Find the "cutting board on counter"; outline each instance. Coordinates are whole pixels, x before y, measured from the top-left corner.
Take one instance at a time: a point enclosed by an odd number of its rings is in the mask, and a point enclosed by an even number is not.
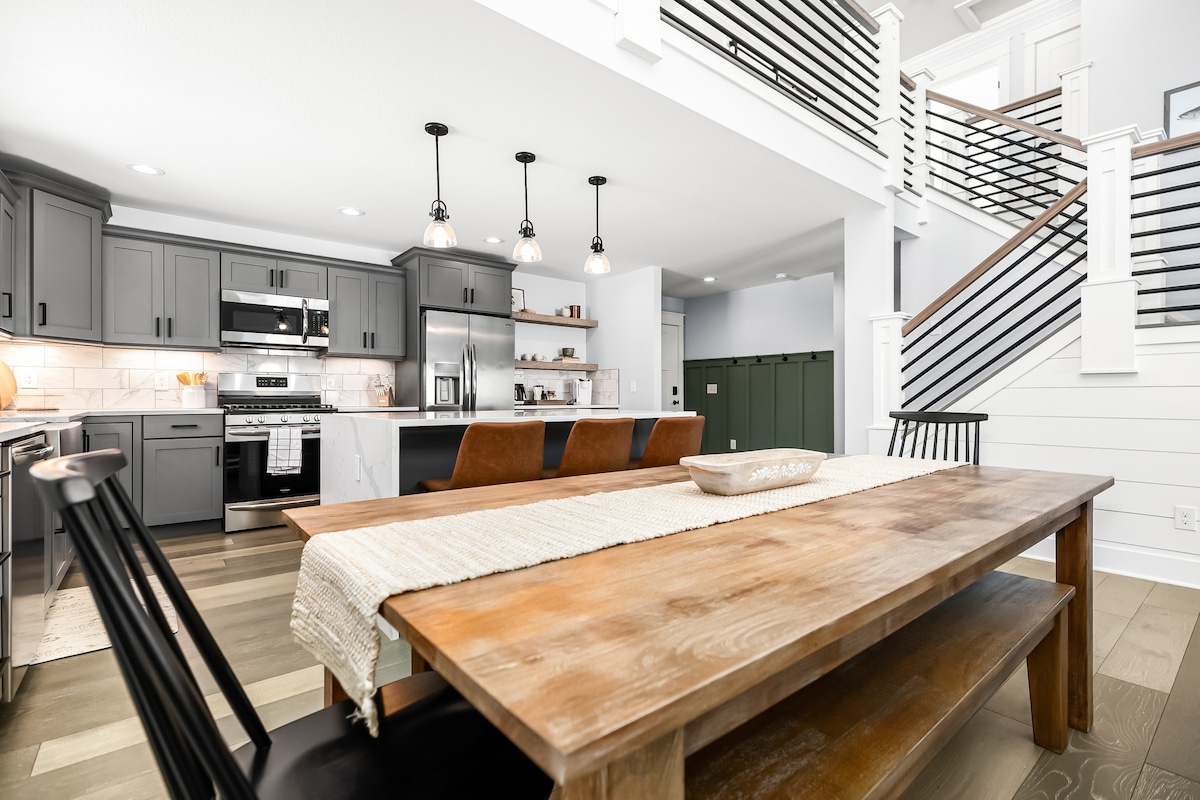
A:
[[[14,374],[9,366],[4,362],[0,360],[0,409],[6,408],[12,403],[13,397],[17,392],[17,382]]]

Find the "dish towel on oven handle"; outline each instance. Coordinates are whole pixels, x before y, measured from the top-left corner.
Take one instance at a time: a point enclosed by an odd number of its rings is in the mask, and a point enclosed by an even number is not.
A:
[[[781,510],[873,488],[963,465],[955,462],[859,455],[825,461],[811,481],[799,485],[729,497],[703,493],[692,481],[563,498],[314,535],[304,546],[291,620],[292,636],[334,675],[348,696],[358,704],[357,717],[365,721],[372,736],[378,736],[378,712],[373,699],[380,640],[376,620],[382,602],[392,595],[524,568],[603,549]]]
[[[268,446],[266,472],[271,475],[279,475],[300,474],[302,467],[302,433],[300,428],[296,427],[279,426],[270,428],[268,436]]]

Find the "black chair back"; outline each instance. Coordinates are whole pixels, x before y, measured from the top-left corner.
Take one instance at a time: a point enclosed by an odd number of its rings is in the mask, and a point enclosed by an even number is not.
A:
[[[967,461],[979,465],[980,423],[988,419],[988,415],[980,413],[932,412],[892,412],[888,415],[895,420],[888,456],[892,456],[961,461]]]
[[[271,739],[238,680],[168,562],[114,475],[127,464],[122,451],[110,449],[52,459],[35,465],[31,471],[44,502],[62,515],[64,525],[72,538],[117,659],[171,796],[179,800],[209,800],[215,796],[250,800],[257,796],[220,734],[195,677],[148,582],[146,566],[153,570],[229,706],[257,749],[270,748]],[[123,519],[132,525],[127,534],[118,521]],[[134,542],[147,563],[139,561]]]

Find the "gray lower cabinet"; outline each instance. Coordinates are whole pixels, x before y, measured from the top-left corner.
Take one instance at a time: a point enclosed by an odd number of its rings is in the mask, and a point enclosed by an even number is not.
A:
[[[142,515],[146,524],[151,526],[222,518],[223,512],[223,439],[218,436],[174,439],[144,439],[142,444],[144,470]]]
[[[116,237],[105,236],[103,242],[103,342],[114,344],[172,346],[214,349],[220,347],[219,312],[219,252]]]
[[[129,464],[118,473],[118,481],[132,500],[135,508],[141,508],[142,485],[141,474],[141,429],[142,417],[105,417],[85,419],[82,426],[84,450],[88,452],[111,448],[120,449],[125,455]]]
[[[15,271],[17,262],[16,251],[16,234],[15,207],[6,196],[0,195],[0,330],[12,334],[15,330]]]
[[[32,193],[32,281],[33,335],[100,342],[102,333],[101,310],[101,227],[104,217],[100,210],[35,189]]]

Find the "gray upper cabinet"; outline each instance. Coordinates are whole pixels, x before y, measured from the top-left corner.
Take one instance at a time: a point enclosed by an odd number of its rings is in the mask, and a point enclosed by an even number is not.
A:
[[[271,294],[276,293],[276,280],[277,260],[255,256],[226,253],[222,253],[220,257],[221,269],[221,288],[224,289]]]
[[[220,255],[217,251],[171,245],[166,245],[164,258],[163,307],[166,323],[164,344],[192,348],[220,348],[220,321],[219,308],[220,286]]]
[[[142,515],[144,523],[151,526],[222,518],[223,514],[223,440],[220,436],[170,439],[144,439],[143,444],[144,477]]]
[[[160,244],[107,236],[103,240],[103,342],[110,343],[140,345],[162,345],[164,340],[163,280],[164,246]]]
[[[328,295],[328,270],[327,266],[231,253],[221,253],[221,288],[242,291],[319,299],[326,299]]]
[[[512,270],[476,265],[470,265],[468,294],[470,310],[477,312],[511,316],[511,302]]]
[[[278,272],[276,283],[277,294],[314,299],[326,299],[328,295],[327,279],[328,268],[324,266],[291,261],[278,260],[277,265]]]
[[[369,274],[368,313],[370,329],[369,342],[369,355],[378,358],[397,359],[405,357],[405,299],[406,281],[402,274],[373,273]]]
[[[103,237],[103,339],[104,343],[215,349],[219,347],[219,293],[220,265],[219,252],[116,237]]]
[[[368,351],[369,326],[368,295],[368,272],[330,267],[328,271],[328,282],[330,309],[330,339],[327,354],[347,356],[366,356]]]
[[[468,309],[469,289],[469,265],[461,262],[422,257],[419,264],[420,282],[420,306],[425,307],[433,307],[458,310]]]
[[[32,193],[32,299],[34,335],[99,342],[102,334],[101,289],[101,238],[102,212],[97,209],[35,189]]]
[[[16,252],[16,233],[15,208],[6,196],[0,195],[0,330],[11,334],[15,332],[14,319],[15,315],[14,280],[17,261]]]

